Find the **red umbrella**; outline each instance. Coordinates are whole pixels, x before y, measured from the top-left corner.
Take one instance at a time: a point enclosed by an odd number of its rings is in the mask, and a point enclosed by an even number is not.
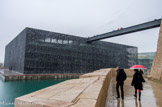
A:
[[[134,66],[130,67],[130,69],[148,69],[142,65],[132,65]]]

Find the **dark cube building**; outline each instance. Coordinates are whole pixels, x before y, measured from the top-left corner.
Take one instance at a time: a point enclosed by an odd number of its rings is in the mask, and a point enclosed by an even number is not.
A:
[[[118,66],[120,66],[124,68],[128,68],[133,65],[137,63],[137,48],[132,46],[128,46],[119,44],[112,43],[100,41],[89,43],[86,42],[87,38],[80,37],[64,34],[47,31],[30,28],[26,28],[14,39],[6,46],[5,55],[5,62],[4,67],[25,74],[36,74],[59,73],[84,73],[91,72],[98,69],[105,68],[110,68]]]

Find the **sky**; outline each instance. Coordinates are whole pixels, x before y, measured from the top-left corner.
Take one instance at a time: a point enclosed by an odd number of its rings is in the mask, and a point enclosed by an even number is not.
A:
[[[0,62],[4,62],[5,50],[5,46],[22,31],[25,27],[29,27],[56,32],[84,37],[90,37],[96,35],[101,34],[115,30],[120,27],[124,28],[146,22],[161,18],[162,16],[162,0],[0,0]],[[155,28],[153,29],[139,32],[117,37],[102,40],[105,41],[112,42],[122,44],[134,46],[138,47],[138,52],[155,52],[157,47],[157,43],[159,31],[159,28]]]

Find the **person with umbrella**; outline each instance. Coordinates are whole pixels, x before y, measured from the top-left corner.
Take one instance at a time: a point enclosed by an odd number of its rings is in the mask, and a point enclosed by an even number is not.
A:
[[[134,69],[135,73],[134,73],[131,85],[134,86],[135,90],[135,95],[134,95],[136,99],[137,97],[137,89],[139,93],[139,98],[138,98],[140,102],[141,98],[141,90],[143,90],[143,87],[142,82],[146,82],[145,81],[141,73],[140,73],[138,69],[144,69],[144,66],[141,66],[137,65],[139,66],[134,67],[136,66],[132,66],[131,69]]]

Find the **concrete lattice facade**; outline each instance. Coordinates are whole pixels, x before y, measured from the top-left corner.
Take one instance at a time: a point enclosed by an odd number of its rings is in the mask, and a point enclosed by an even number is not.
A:
[[[25,52],[26,34],[26,29],[24,30],[15,38],[6,46],[5,52],[5,56],[4,67],[9,69],[12,70],[13,70],[23,73],[24,69]]]
[[[6,46],[5,61],[5,65],[4,63],[5,68],[11,69],[19,72],[25,74],[36,74],[59,73],[84,73],[91,72],[98,69],[105,68],[112,68],[118,66],[120,66],[124,68],[128,68],[133,65],[138,63],[137,62],[137,47],[129,46],[118,44],[100,41],[95,42],[91,43],[86,43],[87,39],[87,38],[80,37],[64,34],[46,31],[30,28],[26,28],[13,40]]]

